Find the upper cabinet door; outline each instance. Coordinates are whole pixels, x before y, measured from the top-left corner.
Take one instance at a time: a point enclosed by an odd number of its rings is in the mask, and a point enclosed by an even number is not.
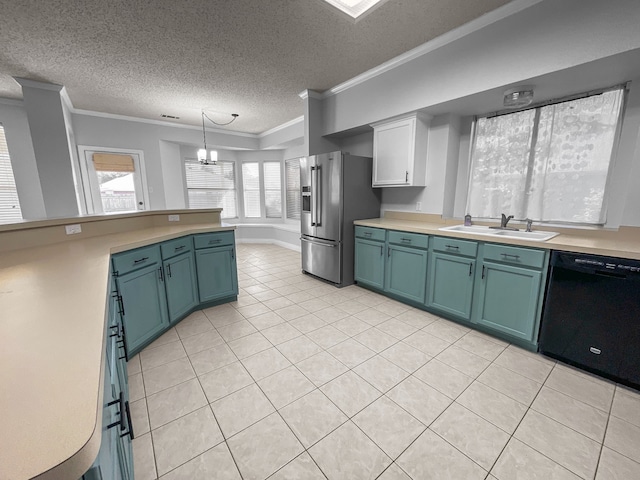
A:
[[[428,117],[416,114],[410,115],[372,125],[374,129],[373,176],[372,183],[374,187],[393,186],[426,186],[426,162],[428,127]]]

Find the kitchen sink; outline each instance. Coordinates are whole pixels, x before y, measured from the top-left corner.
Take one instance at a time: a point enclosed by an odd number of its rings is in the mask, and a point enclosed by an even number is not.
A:
[[[495,229],[493,229],[487,226],[482,226],[474,225],[470,226],[460,225],[454,225],[456,226],[442,227],[438,229],[442,231],[481,235],[489,237],[509,239],[518,239],[543,242],[548,240],[560,234],[556,232],[540,231],[534,231],[530,232],[522,231]]]

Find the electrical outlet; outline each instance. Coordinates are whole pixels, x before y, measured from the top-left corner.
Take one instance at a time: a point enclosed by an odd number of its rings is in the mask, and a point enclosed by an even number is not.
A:
[[[416,211],[421,211],[421,202],[417,202],[416,205]]]
[[[67,235],[77,234],[81,233],[82,229],[80,224],[74,224],[72,225],[67,225],[65,226],[65,230]]]
[[[177,215],[168,215],[168,221],[171,222],[175,222],[180,220],[180,216],[176,214]]]

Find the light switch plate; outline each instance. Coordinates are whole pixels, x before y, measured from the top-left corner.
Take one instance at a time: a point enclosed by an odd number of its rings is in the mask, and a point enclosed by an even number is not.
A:
[[[67,225],[65,226],[65,230],[67,235],[77,234],[81,233],[82,229],[80,224],[74,224],[72,225]]]
[[[416,202],[416,211],[421,211],[421,202]]]
[[[168,215],[168,221],[172,222],[181,220],[180,219],[180,216],[176,214],[177,215]]]

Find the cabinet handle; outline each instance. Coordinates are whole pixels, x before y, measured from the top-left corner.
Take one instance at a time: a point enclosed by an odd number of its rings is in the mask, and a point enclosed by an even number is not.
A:
[[[118,313],[122,316],[126,315],[125,314],[125,311],[123,299],[122,295],[118,295],[117,298],[117,299],[119,306],[119,311]]]
[[[119,337],[120,335],[120,328],[119,324],[108,327],[112,330],[115,329],[115,333],[112,333],[108,336],[111,337]]]
[[[470,262],[469,269],[469,276],[473,275],[472,274],[472,272],[473,262]]]
[[[133,425],[131,419],[131,415],[130,410],[129,401],[125,401],[125,412],[127,420],[128,427],[128,431],[124,433],[123,433],[119,436],[122,438],[128,435],[132,441],[135,437],[134,436]],[[122,431],[125,428],[121,428]]]
[[[452,245],[446,244],[445,247],[448,248],[452,249],[459,250],[459,246]]]
[[[164,274],[162,266],[158,268],[159,272],[159,280],[162,282],[164,282]]]
[[[207,242],[211,245],[212,244],[216,244],[221,242],[221,239],[215,239],[213,240],[209,240],[209,242]]]
[[[411,239],[409,238],[403,238],[405,237],[401,238],[401,242],[406,243],[411,243]]]
[[[481,279],[484,279],[485,277],[485,267],[483,264],[482,271]]]
[[[168,263],[167,266],[167,274],[170,279],[172,277],[170,263]]]
[[[387,248],[387,251],[388,255],[386,256],[390,257],[391,255],[391,250],[392,250],[391,248]]]
[[[232,247],[231,253],[232,259],[235,259],[234,247],[233,249]]]
[[[405,183],[408,183],[408,177],[409,173],[410,172],[406,171],[405,179]]]
[[[149,259],[149,257],[144,257],[133,261],[134,265],[137,264],[138,264],[145,261]]]
[[[384,246],[380,245],[380,254],[382,257],[383,253],[383,247]]]
[[[117,421],[110,424],[105,428],[109,429],[118,426],[120,427],[120,430],[124,430],[124,424],[123,424],[125,407],[124,400],[124,395],[121,390],[118,399],[112,401],[107,403],[107,406],[119,405],[119,409],[117,413],[120,415],[120,419]]]
[[[179,251],[187,247],[185,246],[187,245],[182,245],[180,246],[176,247],[175,246],[174,251]]]
[[[120,360],[125,359],[123,360],[129,361],[128,352],[126,337],[125,333],[124,326],[122,326],[121,331],[121,338],[116,342],[121,346],[118,348],[123,348],[124,350],[124,355],[117,358]]]
[[[517,260],[521,257],[518,255],[503,253],[501,253],[501,256],[505,259],[511,258],[515,260]]]
[[[370,237],[372,236],[372,232],[364,232],[364,236],[366,237]]]

